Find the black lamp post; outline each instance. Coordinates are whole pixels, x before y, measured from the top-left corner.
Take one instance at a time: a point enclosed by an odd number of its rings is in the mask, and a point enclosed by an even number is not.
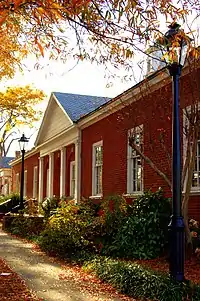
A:
[[[19,141],[20,149],[22,154],[21,169],[21,174],[20,191],[20,208],[21,210],[24,209],[23,195],[24,193],[24,163],[25,149],[26,143],[27,143],[29,139],[25,137],[24,133],[23,133],[21,138],[17,141]]]
[[[180,282],[184,281],[184,249],[185,244],[184,225],[184,221],[181,212],[182,193],[181,184],[181,150],[180,127],[179,104],[179,78],[187,56],[188,44],[187,40],[184,36],[183,31],[180,30],[180,24],[174,23],[170,25],[164,37],[165,45],[167,48],[167,52],[165,56],[169,72],[172,77],[173,98],[172,117],[172,214],[169,226],[170,249],[169,266],[170,274],[173,279]]]

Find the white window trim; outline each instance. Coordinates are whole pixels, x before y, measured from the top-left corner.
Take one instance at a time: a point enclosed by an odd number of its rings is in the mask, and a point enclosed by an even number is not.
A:
[[[142,173],[141,190],[139,191],[132,191],[133,179],[132,166],[131,162],[132,156],[132,149],[129,145],[129,136],[131,131],[135,131],[136,133],[141,132],[143,132],[143,124],[140,125],[135,127],[131,129],[129,129],[127,137],[127,193],[125,194],[126,196],[135,197],[135,196],[143,194],[144,188],[144,170],[142,166]]]
[[[99,146],[103,147],[103,140],[97,142],[92,145],[92,194],[91,198],[95,198],[97,197],[101,198],[102,196],[102,192],[101,194],[97,194],[96,191],[96,185],[95,168],[95,148]],[[102,172],[103,170],[103,161],[102,163]],[[103,191],[103,186],[102,189]]]
[[[34,166],[33,171],[33,198],[37,198],[38,190],[38,166],[36,166],[38,165]]]
[[[186,109],[189,114],[191,111],[191,105],[190,105],[188,106],[184,109],[183,110],[183,132],[184,134],[184,128],[186,124],[187,118],[186,113]],[[185,135],[183,134],[183,164],[185,163],[186,157],[186,152],[187,140]],[[190,194],[192,194],[190,195],[195,194],[193,195],[198,194],[196,195],[200,194],[200,184],[199,187],[191,187]],[[188,176],[186,173],[185,181],[183,185],[183,189],[182,193],[184,194],[186,190],[186,186],[187,176]],[[200,102],[198,105],[198,110],[200,110]]]
[[[75,162],[76,161],[71,161],[70,164],[70,196],[74,198],[75,196],[75,190],[73,195],[72,188],[72,171],[73,165],[76,169]],[[75,186],[76,184],[76,178],[75,180]]]

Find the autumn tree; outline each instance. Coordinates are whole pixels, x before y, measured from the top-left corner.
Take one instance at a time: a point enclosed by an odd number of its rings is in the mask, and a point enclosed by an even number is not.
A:
[[[20,46],[16,38],[17,37],[12,35],[12,34],[8,35],[8,34],[9,33],[2,29],[0,29],[0,54],[1,52],[0,61],[0,80],[4,78],[12,78],[17,70],[21,70],[22,68],[22,60],[26,57],[27,53],[26,49],[21,47]]]
[[[5,0],[0,2],[0,24],[1,28],[9,33],[15,33],[12,37],[17,39],[20,46],[39,55],[44,55],[45,52],[50,54],[51,58],[60,58],[64,60],[70,55],[81,60],[86,59],[104,64],[110,63],[114,66],[122,65],[128,69],[131,68],[135,55],[140,51],[144,52],[146,45],[154,41],[160,36],[162,36],[161,29],[162,22],[171,22],[175,19],[182,24],[186,25],[189,31],[193,30],[193,36],[197,33],[199,13],[200,12],[198,1],[194,0],[189,1],[159,0],[144,1],[120,0],[74,0],[70,1],[42,0],[37,1],[29,0]],[[192,20],[196,19],[194,23],[188,21],[190,17]]]
[[[5,92],[0,92],[0,156],[6,156],[14,140],[19,139],[19,131],[22,126],[28,125],[29,127],[33,126],[34,122],[38,121],[41,116],[41,111],[36,107],[44,97],[44,93],[40,90],[34,89],[29,86],[23,87],[11,87],[7,88]]]

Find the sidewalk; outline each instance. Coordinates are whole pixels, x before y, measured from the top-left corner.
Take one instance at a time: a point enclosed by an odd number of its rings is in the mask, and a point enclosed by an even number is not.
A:
[[[83,301],[87,300],[94,301],[112,301],[135,300],[131,298],[118,297],[112,292],[108,295],[100,289],[101,284],[95,285],[95,290],[91,278],[91,284],[87,281],[86,285],[82,285],[80,278],[79,280],[78,269],[77,272],[77,280],[75,275],[70,274],[70,266],[65,268],[61,267],[58,263],[54,263],[48,256],[33,251],[31,243],[27,243],[12,237],[0,229],[0,257],[4,259],[14,271],[18,273],[25,281],[29,289],[34,291],[39,298],[42,298],[46,301]]]

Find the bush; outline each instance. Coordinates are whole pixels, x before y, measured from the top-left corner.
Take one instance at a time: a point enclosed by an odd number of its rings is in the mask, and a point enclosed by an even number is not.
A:
[[[135,200],[128,210],[132,214],[123,219],[113,237],[111,242],[103,250],[103,254],[120,257],[143,259],[155,258],[161,254],[166,246],[168,241],[168,231],[167,233],[170,215],[170,201],[164,197],[161,190],[157,191],[159,192],[153,193],[150,191],[146,192]]]
[[[44,230],[45,226],[45,225],[44,221],[42,217],[38,217],[18,216],[7,216],[5,217],[4,218],[4,229],[7,230],[13,234],[22,236],[23,237],[31,238],[35,236],[37,236]]]
[[[122,261],[118,261],[110,258],[103,257],[101,258],[97,258],[90,262],[86,262],[83,267],[85,270],[94,272],[99,278],[105,281],[121,292],[129,296],[136,298],[140,298],[143,300],[166,301],[188,301],[186,300],[195,301],[200,300],[200,287],[196,285],[190,283],[189,281],[182,284],[178,283],[172,281],[168,275],[162,274],[143,267],[137,264]]]
[[[89,248],[90,243],[88,239],[84,238],[88,227],[92,221],[93,217],[89,207],[81,205],[75,205],[68,203],[67,205],[61,208],[58,208],[56,214],[49,218],[47,225],[45,229],[41,234],[39,240],[39,244],[42,249],[49,252],[53,252],[58,254],[62,256],[68,256],[76,251]]]
[[[95,239],[99,241],[99,246],[100,252],[101,250],[103,254],[106,254],[110,246],[111,243],[112,245],[113,238],[121,225],[123,224],[127,214],[127,205],[126,201],[123,197],[118,195],[113,195],[115,196],[110,196],[102,200],[98,214],[99,214],[99,219],[96,219],[95,223],[96,221],[96,235]],[[99,230],[99,234],[97,234],[98,232]]]

